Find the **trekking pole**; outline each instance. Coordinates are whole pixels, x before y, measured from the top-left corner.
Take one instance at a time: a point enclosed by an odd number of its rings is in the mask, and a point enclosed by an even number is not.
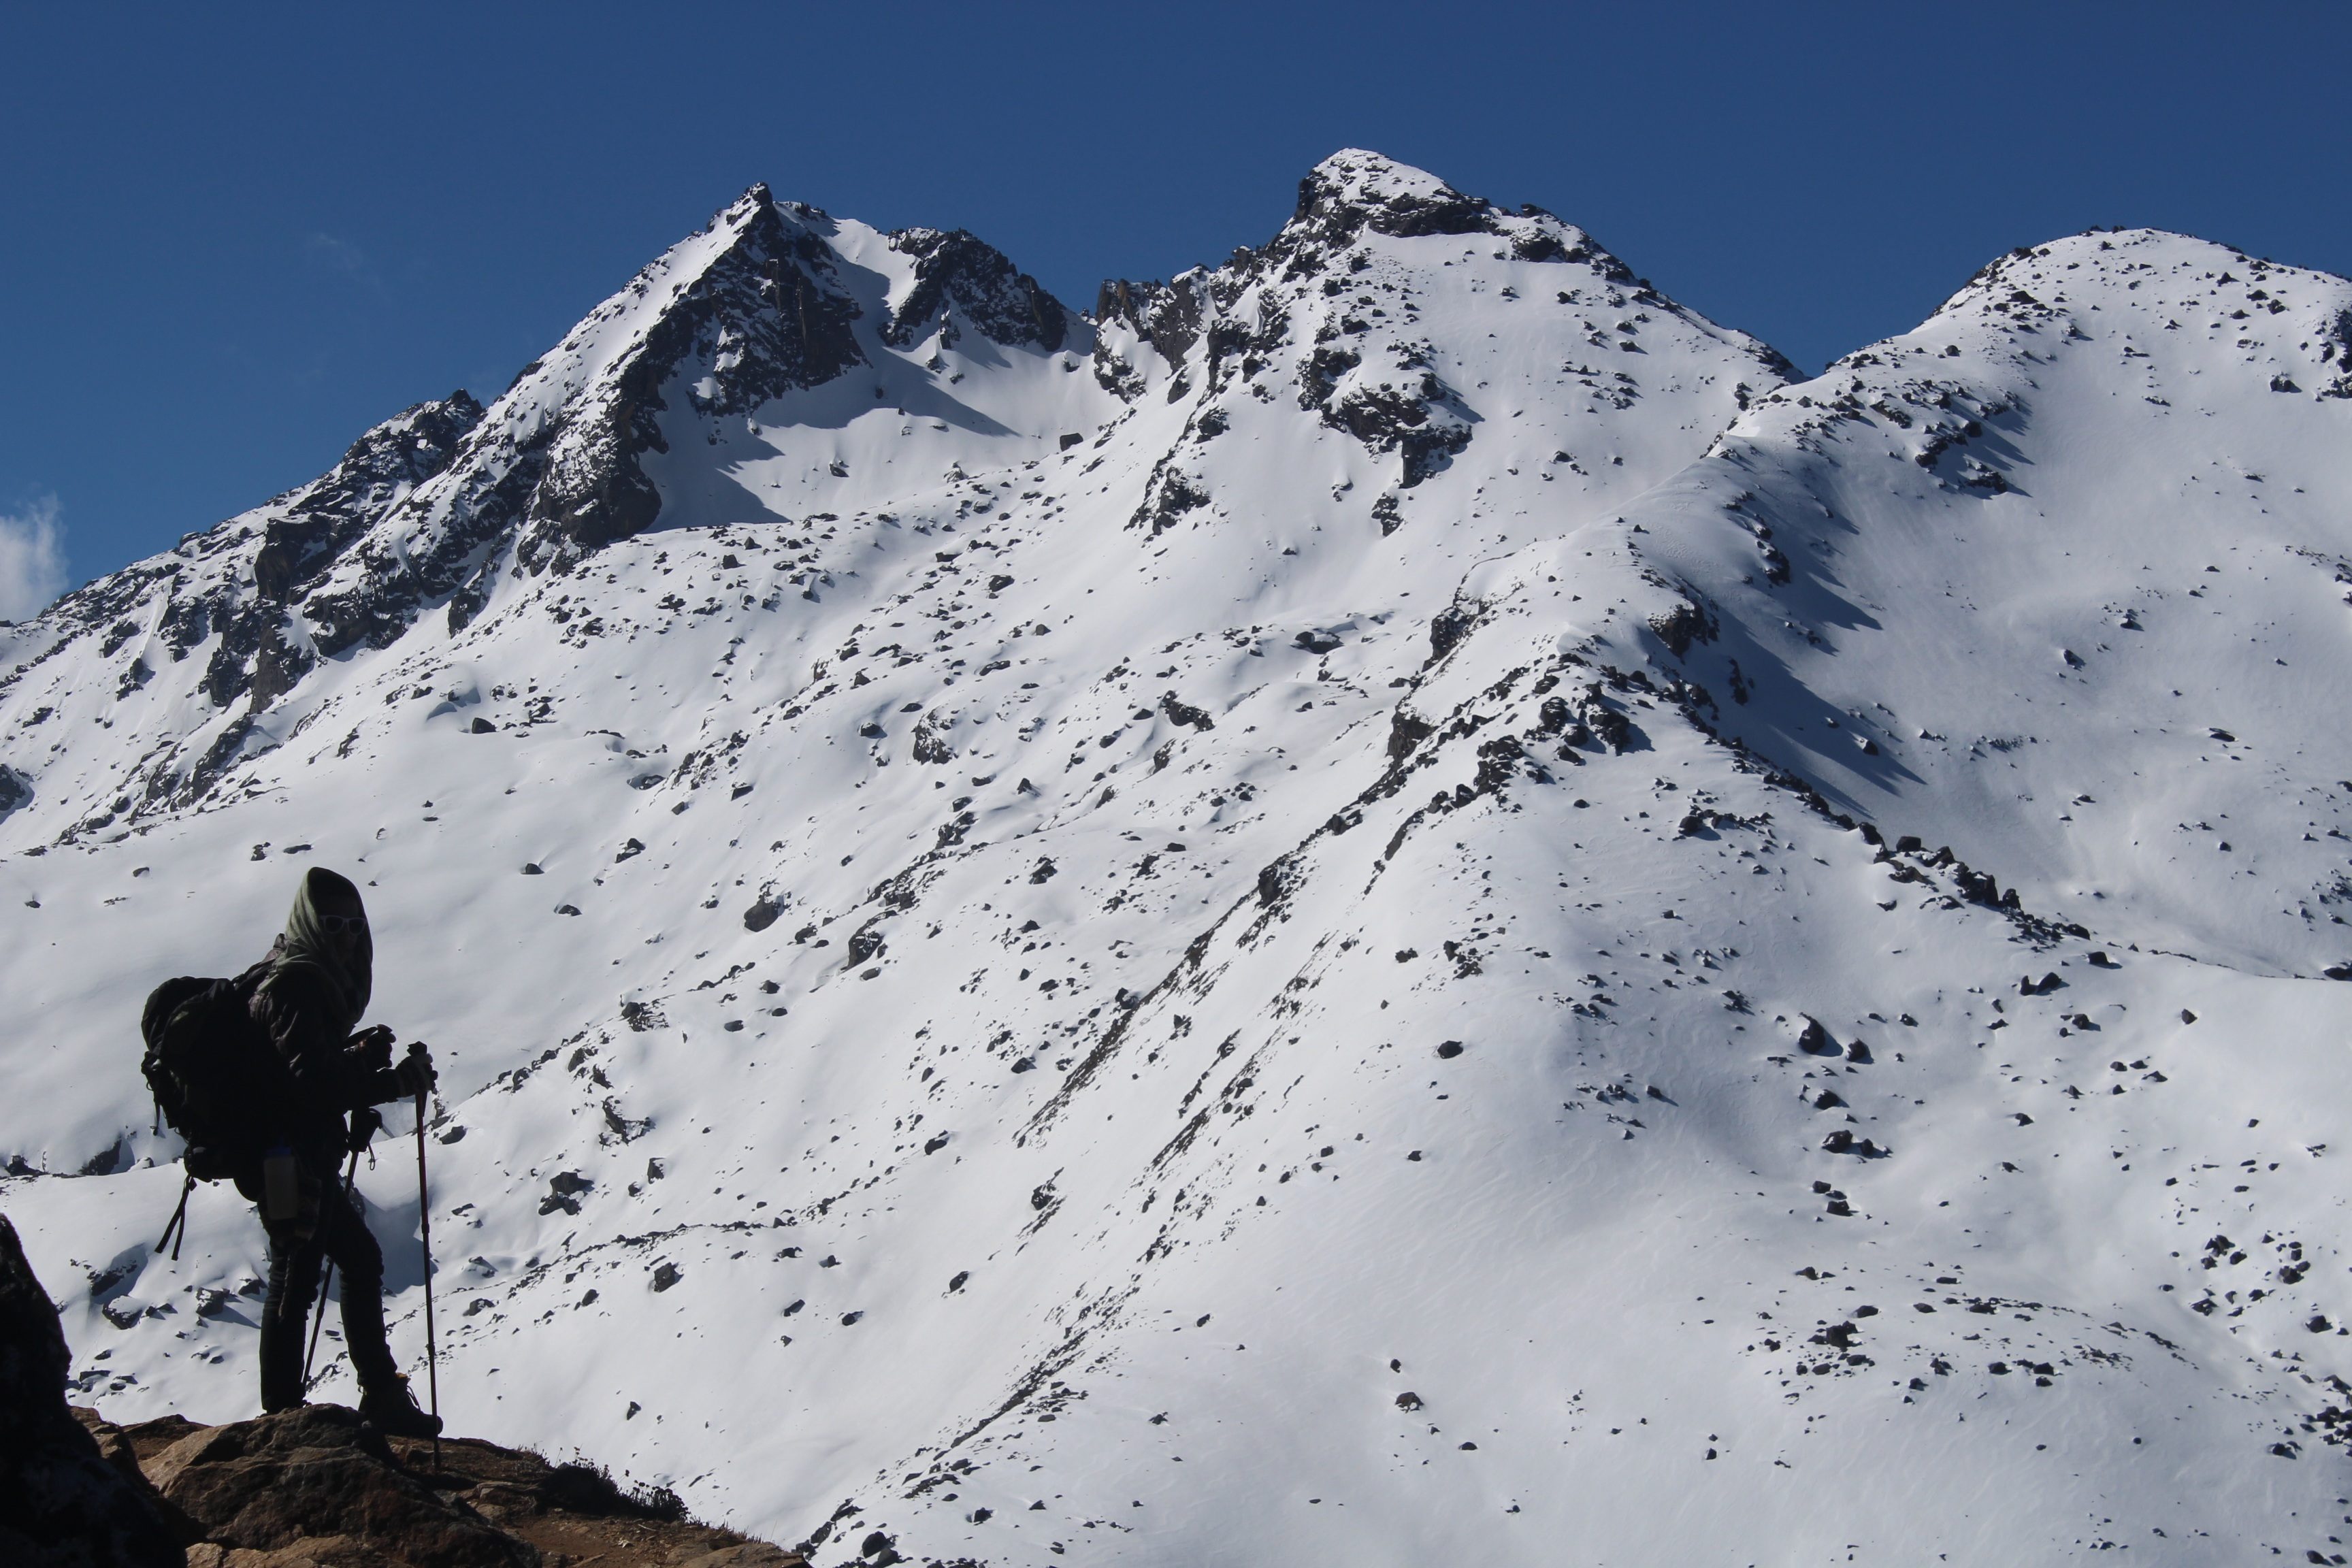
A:
[[[428,1357],[428,1385],[431,1413],[436,1420],[436,1429],[433,1438],[434,1463],[436,1473],[440,1468],[437,1399],[437,1350],[435,1331],[429,1237],[429,1194],[426,1169],[425,1132],[426,1112],[426,1092],[421,1086],[415,1092],[416,1141],[420,1201],[420,1234],[425,1289],[425,1307]],[[420,1054],[423,1046],[412,1043],[410,1055]]]
[[[326,1313],[328,1290],[331,1282],[334,1263],[331,1254],[324,1258],[313,1322],[304,1358],[302,1388],[305,1397],[313,1386],[312,1364]],[[354,1184],[359,1151],[355,1149],[352,1152],[343,1184],[344,1199],[347,1207]]]

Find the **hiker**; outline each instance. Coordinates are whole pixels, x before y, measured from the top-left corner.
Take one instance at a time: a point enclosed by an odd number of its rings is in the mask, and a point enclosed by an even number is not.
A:
[[[322,1260],[341,1275],[341,1312],[345,1345],[362,1392],[360,1413],[386,1434],[419,1437],[437,1435],[441,1422],[419,1408],[388,1349],[383,1313],[381,1249],[338,1174],[345,1152],[362,1147],[380,1123],[373,1105],[428,1092],[437,1079],[421,1045],[395,1066],[391,1061],[392,1031],[380,1026],[354,1035],[371,994],[373,947],[361,892],[349,879],[328,869],[307,869],[284,931],[254,971],[249,1014],[286,1070],[267,1119],[277,1130],[277,1147],[233,1173],[239,1193],[257,1205],[269,1238],[270,1268],[260,1342],[261,1396],[265,1412],[304,1404],[304,1326],[320,1284]]]

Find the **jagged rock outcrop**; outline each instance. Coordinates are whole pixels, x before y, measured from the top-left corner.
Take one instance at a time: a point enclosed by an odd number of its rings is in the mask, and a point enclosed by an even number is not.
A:
[[[179,1543],[150,1493],[100,1454],[99,1444],[70,1412],[64,1394],[70,1360],[55,1309],[32,1270],[12,1224],[0,1215],[0,1551],[9,1568],[182,1568]]]
[[[339,582],[310,606],[322,651],[385,644],[430,603],[446,599],[453,627],[478,614],[499,571],[511,563],[530,572],[566,571],[602,546],[651,526],[662,498],[639,459],[669,449],[661,417],[672,411],[707,417],[744,414],[789,391],[823,384],[866,358],[851,327],[862,310],[842,281],[828,215],[801,203],[778,203],[761,184],[640,274],[523,373],[489,412],[446,477],[363,544]]]
[[[806,1568],[796,1552],[689,1519],[676,1496],[659,1489],[624,1489],[601,1470],[473,1439],[385,1440],[350,1408],[322,1404],[210,1428],[173,1415],[119,1428],[88,1409],[74,1412],[105,1464],[168,1526],[165,1563],[184,1568],[559,1568],[594,1562],[614,1568]]]
[[[461,389],[446,399],[416,405],[365,432],[329,472],[228,524],[186,537],[174,551],[118,572],[67,595],[42,616],[39,628],[55,637],[43,658],[95,637],[104,657],[120,659],[121,684],[133,689],[210,644],[198,688],[212,708],[264,710],[315,664],[319,650],[298,608],[349,550],[420,487],[447,468],[484,409]],[[11,670],[8,684],[41,660]]]
[[[1027,345],[1049,353],[1061,348],[1069,334],[1068,310],[1031,277],[1019,271],[1009,258],[964,229],[945,232],[919,226],[892,234],[890,247],[915,260],[915,282],[882,330],[886,342],[907,349],[937,330],[945,347],[956,342],[958,318],[1000,346]]]
[[[226,709],[241,696],[257,710],[266,708],[315,664],[319,651],[299,616],[289,614],[355,542],[419,486],[444,471],[484,412],[478,402],[461,389],[444,400],[416,405],[363,435],[331,473],[299,491],[264,524],[247,583],[217,583],[210,595],[173,602],[165,622],[165,639],[175,659],[204,640],[215,623],[222,634],[208,662],[204,687],[215,706]]]
[[[1152,348],[1170,367],[1181,367],[1192,346],[1198,341],[1207,306],[1207,269],[1194,268],[1168,282],[1107,279],[1098,290],[1095,314],[1098,323],[1123,325],[1142,344]],[[1094,352],[1096,379],[1104,389],[1129,402],[1141,394],[1147,384],[1133,361],[1108,335],[1097,335]],[[1181,397],[1179,388],[1190,385],[1181,381],[1171,384],[1171,396]]]
[[[361,1555],[426,1568],[539,1568],[541,1554],[400,1465],[384,1441],[351,1409],[323,1404],[192,1433],[148,1461],[144,1468],[163,1496],[184,1515],[201,1540],[221,1548],[324,1559]]]

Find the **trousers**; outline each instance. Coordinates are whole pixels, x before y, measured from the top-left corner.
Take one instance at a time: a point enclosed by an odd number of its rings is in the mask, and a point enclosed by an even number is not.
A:
[[[300,1216],[286,1221],[263,1220],[269,1238],[270,1269],[261,1326],[261,1396],[265,1412],[290,1408],[305,1402],[302,1366],[307,1320],[321,1283],[322,1264],[331,1260],[339,1275],[341,1317],[346,1351],[363,1392],[396,1384],[395,1366],[387,1343],[382,1297],[383,1255],[355,1202],[336,1181],[305,1176]]]

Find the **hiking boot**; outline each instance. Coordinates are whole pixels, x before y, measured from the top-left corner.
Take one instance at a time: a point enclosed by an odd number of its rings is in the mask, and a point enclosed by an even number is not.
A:
[[[395,1376],[391,1382],[364,1390],[359,1408],[361,1415],[381,1434],[415,1438],[437,1437],[444,1426],[439,1418],[422,1410],[415,1403],[406,1376]]]

